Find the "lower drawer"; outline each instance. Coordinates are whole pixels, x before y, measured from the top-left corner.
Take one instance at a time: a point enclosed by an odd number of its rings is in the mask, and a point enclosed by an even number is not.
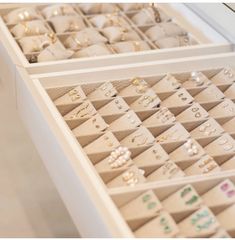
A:
[[[211,115],[202,120],[178,120],[180,113],[189,108],[196,102],[196,95],[207,88],[207,86],[188,87],[183,84],[190,71],[201,71],[210,79],[225,67],[229,66],[234,68],[235,53],[216,55],[146,63],[69,72],[35,76],[31,79],[25,70],[21,68],[17,69],[16,83],[17,89],[17,105],[21,116],[35,144],[71,215],[82,237],[118,237],[149,236],[149,232],[154,231],[153,227],[137,230],[154,219],[163,212],[171,215],[170,221],[174,221],[174,236],[187,236],[188,232],[184,230],[186,225],[181,222],[206,204],[211,214],[219,218],[220,224],[212,232],[208,232],[201,236],[210,236],[216,233],[219,226],[227,231],[233,237],[235,230],[223,222],[222,212],[235,203],[235,198],[212,206],[206,201],[192,208],[187,208],[177,211],[168,209],[163,202],[174,193],[183,187],[189,185],[197,192],[197,198],[204,199],[204,194],[225,180],[231,184],[235,184],[235,169],[222,166],[235,154],[231,152],[213,156],[215,163],[219,171],[208,173],[187,174],[187,168],[193,165],[195,159],[181,159],[175,164],[184,173],[184,177],[179,177],[172,179],[158,178],[151,180],[148,176],[163,165],[159,163],[145,165],[148,161],[140,168],[145,170],[145,182],[141,183],[133,181],[125,185],[121,182],[128,176],[114,180],[130,168],[104,169],[96,167],[98,163],[110,154],[111,150],[107,150],[104,145],[91,145],[88,151],[85,147],[99,138],[101,134],[96,133],[74,136],[72,131],[87,120],[86,118],[64,120],[63,116],[79,105],[78,103],[63,103],[56,106],[53,101],[80,84],[86,95],[99,88],[102,82],[112,81],[113,87],[121,86],[114,84],[131,83],[127,80],[137,76],[146,80],[152,87],[168,73],[179,79],[181,84],[180,89],[184,88],[195,99],[184,106],[171,100],[169,105],[169,101],[164,101],[169,97],[174,95],[178,90],[171,91],[155,89],[160,100],[160,105],[165,105],[173,114],[186,131],[191,132],[197,127],[208,120]],[[160,212],[155,212],[151,215],[146,215],[135,217],[124,216],[120,209],[126,204],[151,189],[163,206]],[[171,160],[176,160],[171,154],[192,135],[187,135],[185,141],[181,139],[160,144]],[[220,100],[207,99],[207,101],[199,99],[199,104],[208,112],[225,100],[223,96]],[[147,128],[156,140],[161,133],[173,126],[174,124],[148,126]],[[126,129],[124,130],[116,129],[111,132],[119,144],[128,135],[137,129]],[[222,132],[214,137],[195,138],[205,151],[211,149],[206,147],[226,132]],[[113,99],[97,97],[90,102],[98,109]],[[136,110],[135,112],[143,123],[147,117],[154,109]],[[129,148],[134,158],[150,146],[138,146]],[[214,119],[222,126],[234,117],[232,116],[220,115]],[[225,94],[226,89],[234,83],[215,83],[210,83]],[[121,114],[116,116],[107,114],[102,118],[111,125]],[[122,96],[129,106],[140,96]],[[230,128],[229,133],[233,140],[235,129]],[[163,233],[159,230],[155,237],[161,237]],[[142,209],[137,207],[134,212],[138,213]],[[230,94],[229,98],[234,101],[235,97]],[[166,236],[171,236],[171,232],[165,232]]]

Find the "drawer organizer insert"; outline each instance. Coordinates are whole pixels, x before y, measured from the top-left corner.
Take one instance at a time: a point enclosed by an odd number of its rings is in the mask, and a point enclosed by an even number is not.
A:
[[[181,27],[180,21],[173,16],[168,16],[161,7],[161,4],[154,6],[147,4],[59,4],[55,5],[46,5],[26,6],[22,8],[14,9],[5,9],[1,14],[4,22],[18,45],[21,49],[23,54],[30,63],[67,59],[68,58],[79,58],[131,52],[136,52],[154,49],[186,46],[198,44],[200,40],[189,32]]]
[[[131,79],[123,79],[94,83],[82,83],[52,87],[46,87],[45,90],[71,131],[71,135],[75,137],[105,185],[108,192],[128,225],[136,237],[214,237],[235,236],[235,227],[232,221],[235,217],[235,179],[234,175],[235,165],[235,74],[232,68],[224,65],[224,68],[212,69],[191,72],[169,73],[147,77],[136,76]]]

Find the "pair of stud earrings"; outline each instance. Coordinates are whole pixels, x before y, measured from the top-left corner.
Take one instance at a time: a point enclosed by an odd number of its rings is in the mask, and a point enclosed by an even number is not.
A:
[[[135,186],[139,181],[138,174],[144,175],[145,171],[140,169],[139,170],[136,174],[134,171],[130,171],[132,170],[123,173],[122,176],[123,181],[129,186]]]
[[[208,156],[208,158],[204,160],[203,161],[203,162],[198,165],[199,168],[203,168],[203,169],[202,173],[204,174],[208,173],[214,169],[218,166],[215,161],[214,161],[212,157]]]
[[[184,144],[185,145],[183,145],[186,150],[188,155],[191,156],[197,155],[199,151],[197,146],[193,143],[192,139],[188,139]]]
[[[217,167],[217,164],[214,162],[212,163],[207,167],[203,170],[203,174],[209,173],[211,171]]]
[[[161,155],[157,153],[159,152],[155,149],[153,149],[152,152],[154,155],[156,159],[157,160],[161,159]]]
[[[103,94],[107,97],[111,97],[113,92],[113,88],[114,88],[110,82],[108,82],[103,84],[99,87],[100,89],[100,90],[104,92],[106,89],[107,91]],[[109,90],[108,87],[111,87]]]
[[[163,169],[163,175],[167,175],[166,174],[168,171],[170,176],[171,177],[176,174],[179,170],[179,167],[177,166],[172,162],[166,162],[163,166],[162,171]]]
[[[224,69],[223,72],[225,76],[226,74],[229,78],[233,78],[234,76],[234,75],[230,69]]]
[[[199,112],[199,108],[198,107],[194,107],[191,109],[192,111],[193,112],[196,114],[194,115],[196,118],[200,118],[201,117],[201,113]]]
[[[80,94],[79,94],[78,90],[74,89],[70,91],[69,91],[68,95],[69,95],[72,101],[76,101],[76,100],[81,98]]]
[[[113,143],[108,136],[104,136],[104,139],[107,144],[108,147],[112,147],[114,144]]]
[[[199,127],[199,131],[203,133],[205,136],[209,136],[214,133],[216,132],[216,128],[211,128],[210,130],[206,130],[211,127],[211,124],[209,123],[207,123]]]
[[[210,216],[210,212],[209,214],[208,210],[202,210],[204,211],[197,212],[191,219],[191,224],[194,225],[200,220],[204,218],[206,218]]]
[[[180,137],[178,131],[178,129],[176,129],[172,132],[164,135],[159,135],[161,136],[157,137],[156,141],[160,143],[167,141],[169,139],[173,141],[175,141],[179,139]]]
[[[139,104],[143,104],[144,107],[150,106],[148,105],[153,102],[157,97],[156,95],[154,96],[145,96],[141,97],[141,98],[138,102]]]
[[[119,146],[119,147],[115,149],[115,150],[111,152],[110,156],[108,158],[108,162],[111,168],[118,168],[123,166],[128,162],[126,161],[130,160],[131,152],[127,149],[129,148],[125,147]]]
[[[144,80],[137,77],[131,80],[133,86],[134,85],[136,87],[136,91],[138,94],[143,93],[145,93],[149,87],[148,82],[147,84]]]
[[[229,142],[227,138],[223,138],[225,139],[220,139],[218,142],[219,145],[223,145],[223,149],[226,151],[229,151],[233,149],[235,147],[231,144],[227,142]]]
[[[92,119],[92,124],[94,125],[96,129],[100,129],[101,127],[101,126],[98,122],[97,124],[97,119],[95,118]],[[106,128],[109,127],[108,123],[107,125],[106,123]]]
[[[180,93],[179,95],[178,93],[178,96],[183,102],[187,100],[187,97],[184,96],[184,93]]]
[[[116,99],[115,102],[116,105],[119,110],[121,110],[123,108],[119,101],[119,100]]]
[[[188,194],[192,192],[192,188],[191,187],[188,187],[184,188],[182,192],[180,194],[181,198],[185,198]],[[195,203],[200,198],[196,195],[193,195],[190,199],[185,202],[186,205],[191,205]]]
[[[136,122],[136,120],[132,117],[131,113],[130,115],[128,112],[126,116],[127,118],[130,122],[131,124],[135,124]]]
[[[145,204],[147,204],[146,207],[149,211],[150,210],[156,207],[157,205],[156,201],[151,201],[152,196],[149,194],[145,194],[142,198],[142,202]]]
[[[192,72],[191,73],[190,80],[194,82],[196,85],[196,86],[200,86],[204,84],[204,80],[202,78],[202,74],[200,72],[194,71]]]
[[[161,123],[164,123],[171,119],[173,123],[176,119],[175,116],[167,109],[169,108],[163,107],[161,108],[160,108],[156,115],[156,118],[159,119],[160,119]]]
[[[221,191],[223,191],[229,199],[230,198],[234,196],[235,196],[235,191],[233,188],[232,190],[228,183],[224,183],[224,184],[220,186]]]
[[[164,227],[164,233],[167,234],[172,232],[172,230],[166,218],[164,217],[160,217],[160,222],[159,220],[160,224],[161,225]]]

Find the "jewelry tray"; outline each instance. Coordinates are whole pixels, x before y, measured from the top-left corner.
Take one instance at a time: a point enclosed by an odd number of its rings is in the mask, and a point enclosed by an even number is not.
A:
[[[196,55],[208,54],[232,51],[232,47],[226,39],[222,35],[217,32],[205,22],[200,19],[196,14],[183,4],[177,4],[158,4],[157,6],[164,12],[170,16],[173,16],[175,22],[177,23],[194,37],[200,44],[193,46],[180,47],[178,48],[149,50],[136,53],[127,53],[115,54],[108,56],[104,56],[76,59],[71,59],[40,63],[36,63],[30,64],[22,52],[9,30],[2,17],[0,19],[1,44],[0,49],[4,57],[1,65],[2,67],[2,71],[9,75],[5,69],[10,69],[11,75],[12,78],[14,74],[12,67],[16,66],[24,66],[30,74],[37,74],[55,71],[62,71],[76,69],[82,69],[92,67],[100,67],[108,65],[118,65],[130,62],[153,61],[160,59],[165,59]],[[0,7],[0,15],[3,16],[13,9],[28,6],[33,6],[37,8],[43,8],[48,5],[20,4],[14,4],[5,6]],[[149,42],[137,26],[130,22],[128,16],[124,13],[122,13],[130,24],[131,28],[135,29],[142,38],[148,42]],[[86,17],[81,12],[81,14],[85,20]],[[58,38],[63,38],[63,34]]]
[[[90,89],[90,86],[97,87],[103,82],[110,81],[126,81],[136,76],[146,79],[150,78],[149,83],[153,84],[167,73],[173,74],[176,78],[185,79],[191,71],[201,71],[210,78],[225,67],[235,68],[233,64],[235,59],[235,53],[225,53],[199,57],[191,57],[182,59],[134,64],[109,68],[100,68],[80,71],[35,75],[30,76],[24,68],[17,67],[16,84],[16,91],[17,107],[22,118],[43,160],[55,183],[79,231],[83,237],[133,237],[136,229],[151,219],[134,219],[126,222],[119,212],[118,208],[151,188],[161,201],[187,184],[192,184],[200,196],[225,179],[229,179],[235,184],[235,170],[233,169],[208,174],[174,178],[174,181],[168,180],[150,181],[132,186],[126,186],[111,188],[107,188],[105,184],[113,176],[113,172],[100,176],[95,169],[92,162],[98,161],[105,156],[101,148],[101,153],[91,156],[87,156],[78,141],[83,145],[93,140],[94,136],[90,135],[77,139],[74,136],[66,123],[58,110],[68,111],[71,106],[65,105],[57,109],[52,100],[62,95],[77,85],[82,85],[84,89]],[[172,215],[177,223],[193,212],[182,211]],[[207,111],[212,108],[221,101],[208,101],[201,104]],[[167,153],[178,147],[176,143],[172,142],[163,146]],[[181,123],[187,129],[194,128],[200,123],[196,121]],[[228,205],[210,207],[215,215],[228,207]],[[166,129],[159,125],[158,129],[153,127],[150,131],[157,135]],[[176,106],[170,109],[176,115],[183,110],[182,106]],[[229,158],[224,155],[216,159],[219,166]],[[158,94],[162,101],[173,93],[162,92]],[[200,143],[203,147],[213,140],[201,139]],[[216,85],[223,92],[228,86],[227,84]],[[223,117],[216,120],[221,124],[229,120]],[[229,235],[235,237],[235,229],[229,229]],[[126,133],[120,132],[115,135],[121,139]],[[187,89],[194,96],[198,89]],[[146,113],[142,112],[137,115],[144,119]],[[234,138],[234,128],[229,134]],[[154,170],[150,169],[143,169],[148,173]]]

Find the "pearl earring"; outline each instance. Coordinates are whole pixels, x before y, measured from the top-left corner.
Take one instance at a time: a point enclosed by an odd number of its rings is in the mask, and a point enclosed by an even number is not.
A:
[[[127,161],[130,160],[131,153],[128,149],[128,148],[120,146],[121,147],[119,147],[113,151],[111,153],[108,159],[108,162],[111,168],[117,168],[121,167],[126,164]]]

